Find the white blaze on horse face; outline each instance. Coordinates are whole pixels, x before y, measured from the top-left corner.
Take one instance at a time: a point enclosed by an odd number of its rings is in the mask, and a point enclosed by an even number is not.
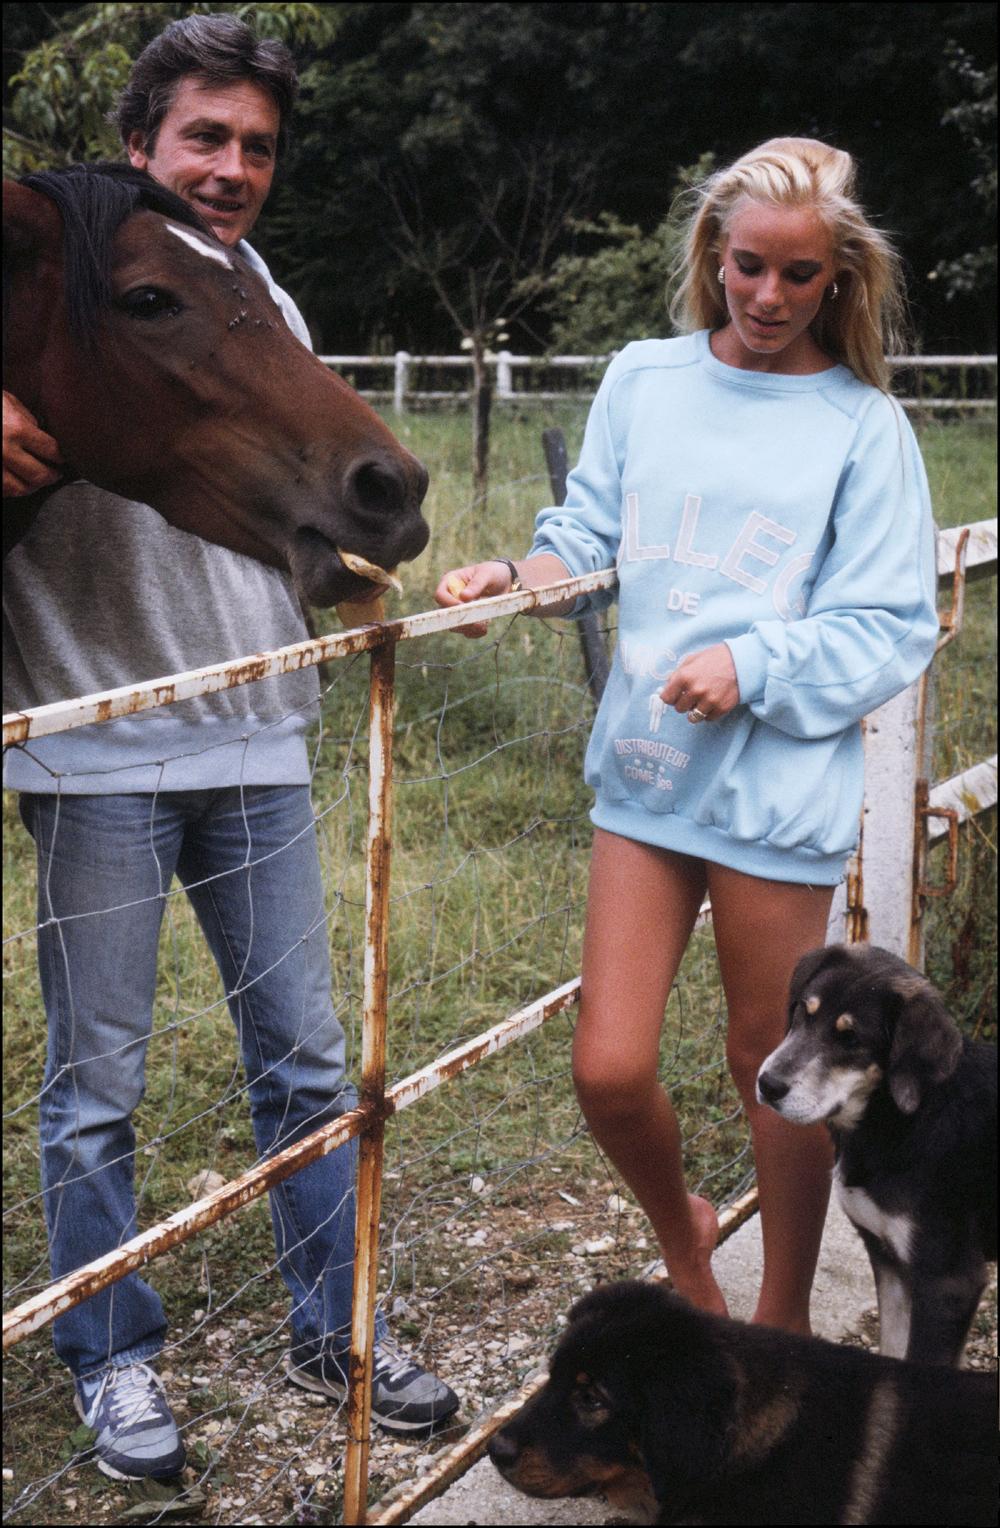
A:
[[[232,263],[225,250],[208,244],[203,237],[194,231],[168,222],[169,230],[193,249],[207,258],[214,260],[231,270],[233,269]]]

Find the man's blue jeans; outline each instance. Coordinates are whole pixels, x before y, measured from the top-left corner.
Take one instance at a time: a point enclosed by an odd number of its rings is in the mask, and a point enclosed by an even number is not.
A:
[[[223,979],[243,1058],[258,1152],[268,1157],[355,1105],[356,1096],[344,1077],[344,1033],[332,1009],[323,890],[308,786],[266,786],[146,795],[22,795],[21,814],[36,843],[38,863],[39,965],[49,1033],[48,1059],[40,1106],[42,1181],[52,1272],[58,1278],[136,1235],[133,1111],[143,1096],[145,1056],[152,1023],[159,932],[173,875],[187,891]],[[278,1185],[269,1195],[279,1268],[292,1293],[292,1339],[310,1344],[332,1334],[344,1346],[350,1322],[353,1270],[355,1141],[351,1141]],[[55,1320],[55,1350],[78,1377],[103,1366],[151,1358],[164,1344],[166,1320],[159,1296],[133,1273]],[[183,1062],[177,1092],[183,1098]]]

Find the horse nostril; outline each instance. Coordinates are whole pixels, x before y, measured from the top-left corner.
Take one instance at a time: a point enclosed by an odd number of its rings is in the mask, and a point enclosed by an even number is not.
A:
[[[766,1072],[762,1071],[758,1076],[757,1085],[760,1096],[767,1104],[773,1104],[781,1100],[789,1092],[789,1084]]]
[[[490,1458],[495,1465],[510,1464],[517,1458],[519,1451],[519,1446],[516,1440],[505,1432],[501,1431],[490,1440],[487,1450]]]
[[[366,460],[352,467],[347,479],[346,494],[349,505],[355,514],[378,521],[389,519],[397,515],[405,508],[408,496],[406,480],[401,470],[393,464],[376,460]]]

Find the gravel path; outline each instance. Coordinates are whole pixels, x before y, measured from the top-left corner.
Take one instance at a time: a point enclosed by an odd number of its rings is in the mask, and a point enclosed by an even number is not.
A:
[[[508,1486],[485,1459],[441,1496],[414,1513],[409,1522],[420,1525],[581,1524],[603,1525],[621,1523],[627,1520],[598,1499],[547,1501],[524,1497]],[[832,1201],[822,1244],[812,1303],[814,1330],[825,1338],[875,1348],[878,1328],[870,1266],[859,1238],[836,1204]],[[759,1219],[755,1216],[730,1237],[715,1255],[714,1266],[733,1316],[745,1320],[751,1315],[759,1284],[761,1261]],[[966,1363],[971,1367],[997,1369],[997,1289],[995,1276],[985,1295],[968,1344]]]

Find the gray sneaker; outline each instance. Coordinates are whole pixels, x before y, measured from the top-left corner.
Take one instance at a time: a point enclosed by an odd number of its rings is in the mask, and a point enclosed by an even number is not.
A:
[[[459,1406],[459,1398],[447,1385],[397,1349],[390,1339],[384,1338],[374,1346],[371,1417],[387,1432],[405,1434],[434,1431],[450,1419]],[[347,1394],[347,1353],[336,1353],[329,1345],[311,1350],[303,1343],[285,1358],[285,1369],[289,1379],[302,1388],[343,1401]]]
[[[160,1379],[147,1364],[138,1362],[118,1367],[112,1365],[94,1375],[77,1381],[75,1407],[83,1422],[96,1432],[95,1447],[99,1469],[111,1478],[121,1480],[146,1478],[169,1479],[179,1474],[185,1463],[186,1455]]]

